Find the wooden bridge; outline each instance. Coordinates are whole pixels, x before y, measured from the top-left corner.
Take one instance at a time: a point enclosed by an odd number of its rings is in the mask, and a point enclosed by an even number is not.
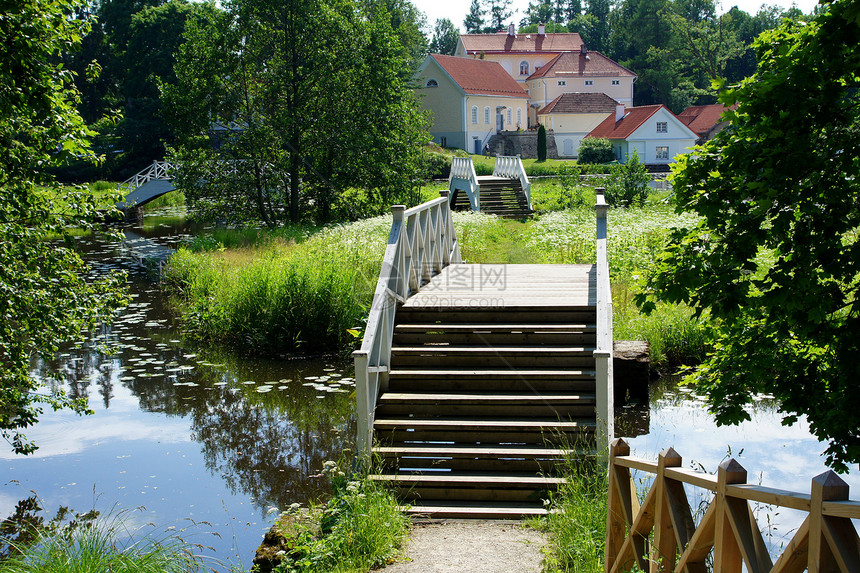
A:
[[[463,263],[451,218],[448,193],[442,197],[408,210],[401,206],[393,207],[393,224],[361,349],[355,352],[358,410],[358,449],[365,459],[375,458],[375,479],[395,485],[413,512],[441,517],[518,517],[545,513],[541,495],[562,483],[557,463],[571,452],[606,451],[613,429],[611,300],[606,252],[606,203],[598,193],[597,263],[593,265],[481,265]]]
[[[117,185],[117,189],[123,191],[125,197],[123,201],[117,203],[116,207],[123,211],[142,206],[151,201],[175,189],[170,172],[176,165],[166,161],[153,161],[152,165],[142,170],[122,183]]]
[[[520,157],[516,156],[497,156],[492,176],[477,176],[471,158],[453,157],[449,180],[449,197],[453,209],[470,209],[509,218],[523,218],[532,215],[530,192],[531,187]]]

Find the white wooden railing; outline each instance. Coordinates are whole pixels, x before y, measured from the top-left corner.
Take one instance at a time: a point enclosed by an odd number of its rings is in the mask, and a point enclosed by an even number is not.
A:
[[[515,179],[520,181],[522,189],[525,194],[528,204],[528,208],[532,209],[530,198],[530,183],[526,173],[520,155],[515,156],[497,156],[493,173],[493,177],[501,177]]]
[[[122,183],[117,184],[117,189],[121,190],[127,194],[146,183],[153,180],[171,180],[172,176],[168,173],[177,166],[175,164],[167,161],[156,161],[149,166],[131,177]]]
[[[373,421],[377,398],[387,387],[396,308],[446,266],[462,262],[458,243],[452,221],[447,193],[443,192],[443,196],[410,209],[398,204],[392,207],[393,221],[361,348],[354,352],[358,425],[357,450],[360,456],[369,456],[371,450]]]
[[[607,248],[607,215],[609,207],[605,199],[605,188],[596,188],[596,312],[597,318],[596,323],[597,333],[594,354],[596,376],[597,426],[596,430],[598,453],[605,452],[614,436],[614,400],[613,377],[613,314]]]
[[[453,156],[451,169],[449,177],[449,198],[453,201],[453,194],[456,189],[464,188],[462,190],[466,191],[471,207],[473,211],[480,211],[480,188],[472,159],[471,157],[462,158]]]

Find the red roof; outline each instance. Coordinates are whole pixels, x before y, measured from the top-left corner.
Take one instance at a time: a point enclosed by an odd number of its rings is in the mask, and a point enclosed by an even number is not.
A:
[[[700,136],[704,136],[721,122],[721,115],[727,108],[721,104],[711,104],[713,105],[693,106],[689,107],[679,114],[678,118]]]
[[[566,93],[557,97],[543,108],[537,112],[538,115],[552,113],[602,113],[615,112],[618,102],[604,93]]]
[[[511,35],[506,32],[492,34],[462,34],[460,38],[467,53],[476,54],[481,52],[490,53],[535,53],[579,51],[583,43],[579,33],[552,33],[541,36],[536,33]]]
[[[484,95],[491,95],[528,98],[528,94],[502,67],[499,63],[483,60],[433,54],[431,56],[467,94]]]
[[[636,74],[598,52],[587,52],[587,54],[567,52],[559,55],[531,75],[528,80],[545,77],[556,77],[560,78],[582,76],[592,77],[603,76],[610,76],[614,77],[623,76],[635,77]]]
[[[625,116],[619,121],[615,121],[615,114],[611,115],[596,127],[587,137],[599,137],[609,139],[626,139],[658,111],[666,106],[658,105],[639,106],[625,109]],[[666,112],[671,113],[667,108]]]

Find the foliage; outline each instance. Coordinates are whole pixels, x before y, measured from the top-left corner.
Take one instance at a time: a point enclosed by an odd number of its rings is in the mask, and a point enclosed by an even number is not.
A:
[[[447,18],[436,20],[434,27],[432,37],[429,46],[430,53],[449,55],[454,55],[460,34],[458,28]]]
[[[611,142],[606,138],[587,137],[582,140],[579,150],[578,161],[583,164],[604,163],[608,163],[615,160],[615,158]]]
[[[62,508],[58,516],[48,522],[25,526],[26,536],[3,540],[11,549],[11,555],[0,563],[0,573],[88,573],[96,571],[108,571],[116,573],[193,573],[205,570],[201,558],[192,551],[196,548],[172,532],[143,531],[152,525],[133,529],[129,527],[133,520],[127,511],[100,518],[96,512],[76,516],[71,522],[64,522],[65,514]],[[33,515],[31,506],[24,512]],[[13,525],[7,520],[4,525]]]
[[[550,492],[549,505],[550,513],[544,518],[533,520],[531,524],[548,532],[549,542],[543,550],[546,556],[545,565],[549,571],[569,571],[599,573],[603,571],[605,544],[608,489],[606,471],[594,458],[578,459],[570,458],[565,461],[564,473],[568,480],[555,492]]]
[[[481,33],[484,27],[484,18],[485,12],[482,7],[482,4],[480,0],[472,0],[467,14],[463,24],[467,34],[477,33]]]
[[[606,198],[608,203],[613,206],[628,207],[633,205],[644,206],[649,190],[648,184],[652,181],[645,166],[639,159],[638,152],[634,150],[625,163],[619,165],[614,168],[608,179],[606,189]]]
[[[538,128],[537,135],[537,162],[545,162],[547,158],[547,137],[546,130],[543,124],[540,124]]]
[[[653,299],[689,304],[698,314],[708,311],[715,320],[715,349],[693,377],[704,392],[719,424],[750,419],[745,409],[754,394],[767,393],[779,399],[786,424],[805,414],[815,435],[828,442],[827,463],[839,469],[860,461],[860,421],[855,414],[860,406],[860,391],[856,384],[860,369],[856,357],[860,351],[860,240],[860,188],[856,176],[860,168],[860,103],[858,99],[860,55],[852,44],[860,34],[858,0],[841,0],[831,3],[810,24],[784,23],[779,29],[763,34],[755,44],[760,64],[755,76],[723,91],[720,102],[738,109],[727,114],[732,126],[679,162],[674,170],[676,209],[701,215],[700,223],[675,230],[659,269],[636,300],[647,311],[654,307]]]
[[[325,472],[331,476],[333,496],[322,509],[304,512],[296,506],[281,516],[278,526],[288,530],[290,550],[275,571],[279,573],[344,572],[374,569],[386,565],[396,556],[406,534],[409,518],[401,512],[399,504],[392,494],[381,485],[361,475],[347,476],[332,462],[326,462]]]
[[[62,190],[43,170],[74,156],[89,156],[88,138],[91,134],[75,108],[79,96],[73,85],[73,75],[59,63],[59,54],[78,45],[87,30],[87,23],[67,17],[78,4],[73,0],[24,0],[0,7],[0,121],[0,253],[0,313],[3,317],[0,342],[0,433],[17,453],[30,453],[37,448],[20,432],[34,423],[45,404],[55,409],[69,407],[80,413],[87,411],[85,402],[71,400],[63,393],[44,393],[30,374],[31,361],[36,355],[51,356],[62,342],[79,339],[89,328],[106,319],[124,302],[121,293],[122,277],[113,273],[96,279],[74,249],[74,240],[68,227],[96,228],[97,201],[86,189]],[[63,238],[61,243],[49,241],[50,236]],[[61,194],[62,200],[51,199]]]
[[[582,169],[580,165],[576,163],[566,163],[561,166],[559,173],[559,182],[562,188],[560,208],[566,209],[585,206],[584,187],[581,179]]]
[[[183,167],[176,181],[188,199],[190,207],[213,219],[245,221],[254,218],[273,228],[286,219],[297,223],[302,210],[324,221],[329,219],[341,195],[350,188],[362,188],[376,212],[401,199],[418,181],[421,144],[426,143],[425,118],[409,85],[412,74],[409,51],[404,48],[392,23],[395,19],[384,1],[360,4],[355,0],[296,2],[287,5],[269,0],[235,0],[203,22],[191,24],[177,58],[177,86],[164,86],[172,121],[183,138],[174,155]],[[214,149],[208,136],[213,123],[221,134]]]

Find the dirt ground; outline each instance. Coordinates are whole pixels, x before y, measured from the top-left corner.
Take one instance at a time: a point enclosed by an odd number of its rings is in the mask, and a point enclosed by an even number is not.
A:
[[[468,520],[441,520],[437,521],[419,521],[414,523],[400,561],[379,571],[386,573],[540,573],[542,558],[541,547],[547,542],[543,534],[523,526],[520,522]]]

